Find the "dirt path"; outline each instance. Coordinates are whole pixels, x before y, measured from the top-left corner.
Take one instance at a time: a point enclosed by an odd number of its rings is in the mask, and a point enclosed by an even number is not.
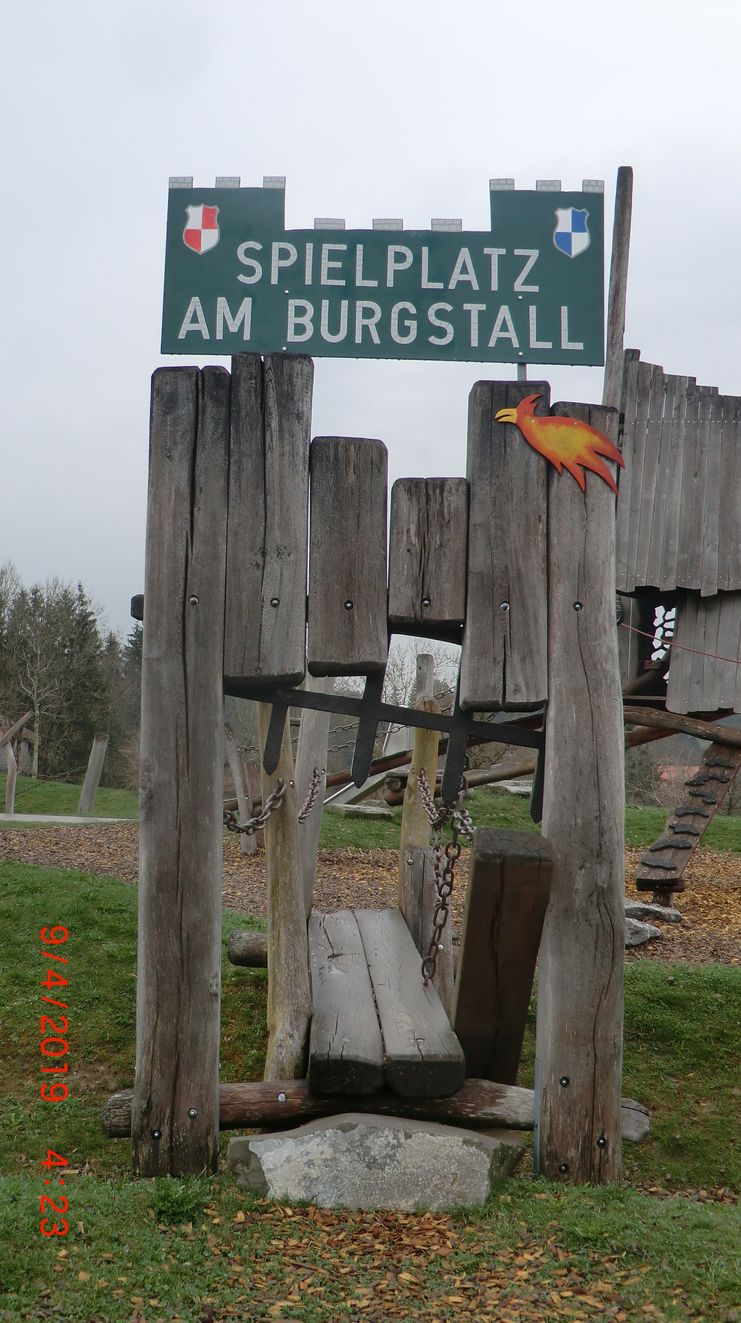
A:
[[[644,958],[710,963],[741,964],[741,855],[703,849],[687,871],[687,891],[677,899],[685,921],[680,925],[664,925],[664,937],[625,955],[628,961]],[[72,825],[0,830],[0,859],[117,877],[128,883],[136,883],[138,859],[137,823]],[[316,892],[316,905],[329,909],[352,905],[379,906],[395,903],[396,850],[362,850],[320,851]],[[265,915],[264,855],[240,856],[237,839],[226,836],[224,848],[224,904],[232,909],[257,916]],[[626,894],[635,898],[635,870],[642,851],[629,849],[626,853]],[[454,898],[454,914],[460,925],[465,887],[465,869],[461,869],[461,883]]]

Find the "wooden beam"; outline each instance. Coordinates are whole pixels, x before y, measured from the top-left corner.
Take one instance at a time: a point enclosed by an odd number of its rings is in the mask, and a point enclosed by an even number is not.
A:
[[[216,1169],[218,1158],[218,1097],[223,829],[223,659],[226,501],[229,433],[229,376],[221,368],[159,368],[153,376],[143,638],[136,1079],[132,1127],[134,1172],[139,1175],[178,1175]]]
[[[356,918],[351,909],[325,914],[313,910],[309,922],[309,941],[313,1010],[310,1039],[308,1080],[310,1089],[317,1094],[363,1095],[381,1091],[384,1079],[384,1058],[383,1047],[363,945]]]
[[[308,818],[299,825],[299,837],[301,849],[301,867],[303,880],[305,912],[307,919],[312,907],[318,853],[327,780],[327,764],[328,744],[331,714],[306,708],[301,713],[296,762],[297,801],[300,809],[307,797],[315,771],[319,778],[314,806]],[[328,693],[334,693],[335,682],[332,677],[311,678],[307,687],[313,691]]]
[[[26,724],[33,716],[33,709],[28,711],[4,732],[0,733],[0,748],[2,748],[20,732]]]
[[[254,811],[247,787],[246,772],[242,753],[237,744],[233,730],[229,724],[225,722],[225,748],[235,792],[239,820],[243,825],[251,817]],[[256,835],[243,832],[239,833],[240,853],[244,855],[255,853],[257,846]]]
[[[453,1025],[465,1053],[467,1075],[508,1084],[516,1083],[539,944],[550,890],[553,855],[549,843],[537,833],[485,828],[475,830],[470,860],[463,933],[456,989]]]
[[[353,1111],[406,1117],[472,1127],[498,1127],[532,1131],[534,1124],[534,1094],[530,1089],[477,1080],[468,1080],[453,1097],[410,1099],[388,1092],[353,1099]],[[220,1084],[220,1123],[222,1130],[293,1125],[301,1122],[347,1111],[347,1098],[319,1097],[311,1092],[307,1080],[285,1079],[268,1083],[260,1082]],[[104,1106],[102,1117],[103,1129],[109,1137],[126,1137],[130,1134],[132,1089],[115,1093]],[[623,1139],[639,1142],[648,1136],[650,1127],[647,1109],[640,1103],[624,1098],[621,1102],[621,1130]]]
[[[627,704],[624,708],[624,720],[632,724],[653,727],[664,730],[671,734],[678,732],[688,734],[698,738],[731,747],[741,748],[741,730],[713,724],[709,721],[689,717],[672,712],[638,708]]]
[[[615,497],[605,482],[588,472],[584,494],[569,474],[549,475],[549,697],[546,728],[543,833],[553,848],[553,877],[539,954],[536,1059],[539,1126],[535,1144],[536,1169],[550,1179],[596,1184],[619,1180],[621,1171],[620,1095],[622,1067],[624,932],[624,806],[623,717],[615,617]],[[618,415],[604,408],[558,404],[553,413],[582,419],[615,441]]]
[[[404,911],[403,901],[407,852],[415,847],[426,848],[431,844],[431,826],[426,807],[421,794],[419,782],[420,773],[424,772],[430,792],[434,795],[436,781],[440,732],[414,727],[412,756],[404,794],[400,834],[398,877],[398,906]],[[417,675],[415,709],[438,713],[440,709],[434,697],[434,657],[429,654],[419,654],[416,659],[416,671]]]
[[[427,957],[433,932],[435,911],[437,904],[437,891],[434,854],[433,849],[410,845],[402,853],[402,862],[400,908],[420,957]],[[452,907],[441,940],[442,949],[438,949],[436,971],[433,982],[448,1017],[452,1021],[454,993],[454,927]]]
[[[623,166],[618,169],[613,224],[607,319],[607,335],[602,404],[620,410],[623,373],[623,340],[624,336],[632,209],[633,172],[631,167]]]
[[[239,966],[262,968],[267,968],[268,958],[267,933],[263,932],[250,930],[240,930],[231,934],[227,946],[227,957],[231,964]]]
[[[78,813],[82,815],[90,814],[93,810],[96,795],[100,780],[109,741],[109,734],[100,732],[95,735],[89,758],[78,806]]]
[[[12,743],[7,742],[6,749],[7,770],[6,775],[5,804],[5,813],[13,815],[15,812],[15,795],[17,775],[17,761],[13,750]]]

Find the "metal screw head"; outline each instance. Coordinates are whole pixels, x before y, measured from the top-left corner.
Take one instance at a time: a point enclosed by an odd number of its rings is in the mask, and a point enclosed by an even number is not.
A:
[[[561,1162],[558,1167],[559,1173],[564,1174],[568,1172],[570,1166],[565,1162]]]
[[[151,1132],[151,1133],[153,1139],[158,1141],[161,1137],[161,1131],[156,1129]]]
[[[199,600],[198,596],[194,595],[190,595],[189,600],[189,605],[194,605],[198,604]]]
[[[597,1140],[597,1146],[603,1149],[607,1147],[607,1139],[604,1135],[600,1135]]]
[[[583,604],[579,601],[575,601],[573,604],[573,609],[578,612],[583,609]]]
[[[510,609],[510,605],[509,601],[502,601],[500,604],[500,610],[507,613]]]
[[[565,1075],[560,1077],[559,1082],[560,1086],[564,1088],[569,1086],[570,1082],[570,1078]]]
[[[348,599],[344,601],[344,608],[347,610],[353,610],[353,601]]]
[[[280,600],[277,596],[270,599],[270,603],[271,607],[276,608],[280,605]]]
[[[198,1109],[194,1107],[188,1108],[188,1114],[189,1118],[193,1119],[198,1116]]]
[[[284,1104],[287,1100],[287,1096],[285,1092],[279,1092],[277,1095],[277,1101]]]
[[[431,598],[428,596],[424,596],[422,599],[422,605],[425,607],[429,607],[431,604]]]

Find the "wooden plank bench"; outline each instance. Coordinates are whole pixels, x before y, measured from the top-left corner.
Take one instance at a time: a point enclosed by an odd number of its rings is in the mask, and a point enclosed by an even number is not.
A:
[[[434,986],[422,984],[421,959],[399,909],[346,910],[325,914],[313,910],[308,924],[313,1006],[308,1075],[311,1092],[321,1095],[365,1095],[387,1088],[404,1097],[445,1097],[456,1093],[465,1080],[465,1058]]]

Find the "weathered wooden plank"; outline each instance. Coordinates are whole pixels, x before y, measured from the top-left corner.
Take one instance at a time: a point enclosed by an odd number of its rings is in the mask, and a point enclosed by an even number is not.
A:
[[[671,515],[671,504],[668,498],[672,487],[673,477],[670,466],[670,456],[676,433],[676,415],[680,402],[683,378],[666,374],[663,378],[663,409],[659,428],[658,449],[655,466],[655,488],[649,528],[645,546],[644,575],[646,584],[657,587],[662,576],[662,560],[667,520]]]
[[[386,511],[387,455],[385,445],[376,440],[323,437],[314,439],[311,448],[311,507],[308,662],[311,675],[349,675],[379,673],[385,667],[388,641],[386,570]]]
[[[699,590],[701,582],[702,550],[701,523],[703,512],[711,397],[703,387],[697,387],[688,396],[688,406],[685,427],[682,496],[680,512],[677,566],[677,586]]]
[[[624,805],[623,720],[614,607],[614,497],[606,483],[587,473],[585,494],[568,476],[549,478],[549,700],[547,709],[543,833],[554,849],[551,897],[545,919],[538,964],[536,1168],[549,1178],[598,1183],[620,1179],[620,1105],[624,943]],[[603,410],[558,405],[558,412],[582,417],[599,430],[614,438],[615,418]]]
[[[428,630],[453,632],[464,624],[466,604],[466,560],[468,513],[468,483],[462,478],[403,478],[393,484],[391,497],[388,618],[392,630],[425,634]]]
[[[553,851],[541,835],[534,833],[484,828],[475,831],[471,856],[453,1023],[466,1058],[466,1074],[510,1084],[516,1082],[538,949],[550,890]]]
[[[718,587],[721,591],[736,591],[741,589],[741,516],[739,512],[739,492],[741,488],[741,396],[723,398],[722,444],[720,490]]]
[[[445,1122],[473,1127],[498,1127],[532,1131],[534,1123],[534,1095],[532,1090],[485,1081],[467,1080],[453,1097],[408,1099],[387,1091],[353,1101],[353,1111]],[[320,1097],[310,1092],[308,1081],[301,1079],[287,1079],[269,1083],[259,1082],[220,1084],[220,1124],[222,1129],[250,1128],[288,1124],[347,1111],[347,1098]],[[104,1132],[110,1137],[128,1137],[131,1129],[131,1088],[112,1095],[103,1108],[102,1121]],[[622,1139],[640,1142],[650,1133],[648,1110],[635,1100],[623,1098],[621,1102]]]
[[[412,844],[400,853],[401,864],[400,909],[421,959],[427,956],[433,933],[437,894],[434,854],[432,848]],[[437,952],[436,970],[433,982],[448,1017],[452,1021],[454,994],[454,921],[451,907]]]
[[[308,497],[308,463],[314,363],[303,355],[271,355],[262,362],[258,354],[244,354],[232,359],[230,468],[229,477],[225,652],[225,674],[232,680],[240,678],[298,683],[304,676]]]
[[[457,1092],[465,1077],[465,1064],[463,1052],[446,1016],[438,995],[432,984],[424,985],[421,976],[420,957],[400,912],[396,909],[355,911],[373,987],[384,1044],[386,1083],[392,1091],[406,1097],[444,1096]]]
[[[381,1091],[384,1079],[383,1047],[363,945],[355,916],[350,909],[326,914],[313,910],[309,922],[309,944],[313,1010],[310,1038],[308,1079],[310,1088],[315,1094],[360,1095]]]
[[[6,782],[4,808],[5,814],[14,814],[15,810],[15,795],[17,776],[17,762],[12,744],[9,740],[5,746],[6,751],[5,755],[6,759]]]
[[[741,669],[733,660],[735,652],[739,652],[741,627],[741,593],[720,593],[716,597],[703,599],[695,591],[677,594],[677,624],[667,690],[667,709],[673,713],[712,711],[724,708],[741,709],[741,690],[738,686],[738,673]]]
[[[741,710],[741,624],[741,591],[738,592],[719,594],[720,622],[718,637],[718,650],[719,658],[716,662],[717,688],[717,709]],[[734,664],[734,658],[739,659]]]
[[[92,812],[102,772],[110,736],[104,732],[99,732],[95,734],[81,791],[78,807],[78,814],[88,814]]]
[[[646,362],[638,362],[637,367],[637,393],[633,429],[633,462],[631,466],[629,497],[627,562],[624,591],[632,592],[637,584],[637,551],[642,520],[645,456],[651,418],[652,394],[652,384],[657,380],[656,373],[662,370]],[[652,404],[655,410],[655,398]]]
[[[721,488],[724,400],[717,393],[709,399],[709,427],[702,520],[700,524],[702,553],[701,564],[700,590],[703,597],[712,595],[718,592]],[[741,514],[738,521],[741,525]]]
[[[227,946],[227,958],[233,965],[249,967],[267,968],[267,934],[263,932],[250,930],[238,930],[231,934]]]
[[[663,433],[668,441],[669,419],[665,420],[666,393],[666,378],[661,367],[651,367],[649,415],[646,428],[643,455],[639,524],[635,552],[635,581],[637,585],[646,586],[650,585],[649,570],[652,530],[657,520],[656,503],[661,491],[661,485],[658,480]]]
[[[639,404],[639,368],[640,356],[639,351],[628,349],[625,353],[625,361],[623,383],[623,423],[620,441],[624,467],[618,471],[618,497],[616,511],[616,587],[618,592],[633,592],[634,584],[629,578],[632,496],[634,469],[640,461],[640,452],[636,447],[636,427]]]
[[[303,1074],[305,1070],[311,1014],[311,999],[307,932],[298,820],[299,812],[288,721],[283,732],[279,761],[273,773],[268,774],[262,765],[261,772],[263,806],[277,787],[279,779],[285,785],[282,806],[269,817],[265,829],[268,951],[268,994],[267,1015],[268,1039],[264,1075],[265,1080]],[[271,708],[261,702],[257,706],[259,748],[264,749]]]
[[[623,343],[625,323],[627,286],[632,209],[633,172],[631,167],[621,166],[617,173],[608,297],[607,328],[602,405],[620,410],[622,394],[624,367]]]
[[[547,699],[546,616],[546,461],[524,439],[512,424],[496,422],[495,415],[502,408],[515,408],[527,395],[541,395],[536,412],[547,413],[550,390],[546,382],[478,382],[469,397],[467,476],[470,484],[466,622],[460,676],[460,701],[463,708],[484,710],[525,709],[538,705]]]
[[[424,773],[430,791],[434,796],[437,773],[440,732],[416,727],[414,731],[412,755],[404,792],[399,851],[399,884],[398,905],[407,918],[403,902],[405,882],[406,858],[409,850],[415,847],[428,848],[431,838],[431,826],[420,786],[420,774]],[[420,653],[416,659],[415,709],[438,713],[440,709],[434,697],[434,659],[432,655]],[[422,949],[418,941],[418,949]]]
[[[741,747],[741,731],[726,725],[721,725],[698,718],[687,717],[669,710],[665,712],[655,709],[634,707],[626,703],[624,713],[626,722],[641,724],[674,733],[679,732],[689,734],[697,738],[725,744],[729,747]]]
[[[132,1125],[134,1170],[138,1175],[179,1174],[215,1169],[218,1157],[218,1096],[223,757],[223,674],[225,526],[229,438],[229,375],[220,368],[164,368],[155,372],[152,385],[142,678],[139,911],[136,1078]]]
[[[661,590],[674,591],[677,580],[677,562],[683,476],[685,433],[690,385],[694,389],[694,379],[684,376],[667,378],[672,383],[671,422],[668,451],[663,478],[663,499],[665,507],[659,555],[657,585]]]

